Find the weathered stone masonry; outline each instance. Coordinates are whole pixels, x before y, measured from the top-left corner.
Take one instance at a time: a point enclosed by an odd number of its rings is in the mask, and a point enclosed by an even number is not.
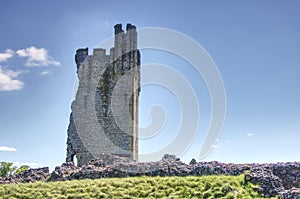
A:
[[[138,101],[140,89],[140,54],[137,48],[137,36],[136,27],[127,23],[125,34],[120,23],[115,26],[114,47],[110,49],[110,55],[106,55],[106,49],[97,48],[93,50],[93,55],[88,55],[88,48],[76,50],[75,58],[79,83],[76,98],[72,103],[72,112],[70,116],[70,121],[68,129],[67,148],[67,155],[66,162],[73,161],[75,154],[79,166],[83,165],[92,159],[100,158],[103,153],[110,153],[126,157],[137,160],[138,154]]]
[[[50,175],[49,168],[30,169],[22,174],[14,174],[4,178],[0,178],[0,184],[17,183],[44,181],[58,181],[88,179],[93,179],[113,177],[115,178],[135,176],[192,176],[215,175],[239,175],[244,174],[244,182],[258,185],[253,188],[264,197],[268,197],[279,196],[283,199],[300,199],[300,163],[296,162],[260,164],[241,164],[223,163],[215,161],[211,162],[197,162],[194,158],[188,165],[181,161],[173,155],[165,154],[163,158],[159,161],[151,162],[137,162],[127,158],[108,154],[103,154],[102,159],[92,160],[81,167],[76,167],[73,163],[69,162],[56,167]],[[233,188],[230,192],[237,192]]]

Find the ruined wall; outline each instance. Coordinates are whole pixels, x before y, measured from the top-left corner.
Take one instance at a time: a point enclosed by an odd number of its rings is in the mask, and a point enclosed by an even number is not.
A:
[[[114,47],[110,49],[110,54],[106,55],[106,50],[98,48],[93,50],[93,54],[88,56],[88,49],[77,49],[75,57],[79,84],[75,99],[72,103],[72,112],[70,116],[70,122],[68,130],[67,149],[67,156],[66,161],[73,161],[75,154],[79,166],[84,164],[90,160],[100,158],[103,153],[110,153],[127,157],[133,159],[137,159],[138,155],[138,103],[140,83],[140,55],[137,49],[137,36],[136,27],[127,23],[126,34],[122,29],[122,24],[115,25]]]

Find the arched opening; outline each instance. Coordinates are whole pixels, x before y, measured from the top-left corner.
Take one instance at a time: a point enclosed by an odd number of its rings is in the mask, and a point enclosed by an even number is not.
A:
[[[71,160],[74,164],[76,167],[78,164],[78,162],[76,154],[74,154],[73,156],[72,154]]]
[[[74,165],[77,166],[78,164],[77,160],[77,156],[75,155],[74,154],[73,161]]]

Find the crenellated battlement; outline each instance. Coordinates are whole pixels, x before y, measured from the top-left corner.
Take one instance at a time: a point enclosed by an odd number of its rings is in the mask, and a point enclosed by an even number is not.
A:
[[[75,60],[77,67],[77,73],[79,69],[81,64],[82,64],[88,55],[88,48],[81,48],[76,50]]]
[[[93,60],[100,60],[107,65],[115,63],[116,67],[114,67],[114,74],[124,74],[124,71],[132,69],[136,65],[140,65],[140,53],[137,48],[137,35],[136,26],[129,23],[126,26],[126,33],[122,28],[122,24],[117,24],[114,26],[115,30],[114,41],[114,47],[110,48],[109,53],[107,53],[106,49],[100,48],[94,48],[92,54],[88,55],[89,51],[88,48],[81,48],[76,51],[75,59],[77,66],[77,71],[79,70],[80,66],[84,62],[85,58],[87,62]],[[132,61],[135,64],[131,64]]]
[[[106,49],[100,48],[94,48],[93,51],[93,56],[95,56],[98,57],[96,56],[102,57],[106,56]]]

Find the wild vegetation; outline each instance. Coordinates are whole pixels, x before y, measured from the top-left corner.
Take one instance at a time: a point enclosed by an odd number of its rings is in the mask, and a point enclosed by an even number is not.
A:
[[[0,177],[4,178],[5,177],[14,173],[16,174],[20,174],[23,173],[30,168],[29,166],[25,165],[23,165],[18,168],[17,167],[12,164],[14,163],[8,162],[0,162]]]
[[[18,184],[12,184],[0,185],[0,198],[6,199],[17,198],[73,198],[129,198],[187,198],[219,198],[230,199],[239,198],[243,199],[252,198],[264,198],[255,191],[255,186],[251,184],[246,184],[244,180],[244,175],[238,176],[203,176],[173,177],[147,177],[109,178],[93,180],[78,180],[55,182],[42,182]]]

